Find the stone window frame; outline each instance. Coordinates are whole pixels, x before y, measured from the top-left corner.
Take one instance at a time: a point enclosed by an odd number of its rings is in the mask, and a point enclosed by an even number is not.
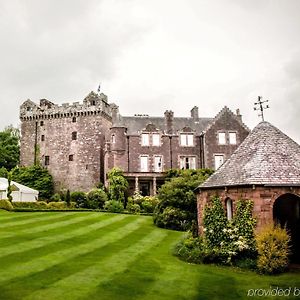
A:
[[[50,156],[48,155],[47,154],[44,158],[44,162],[45,166],[51,165],[50,164]]]
[[[192,170],[197,169],[197,156],[195,155],[188,155],[180,154],[182,155],[178,155],[178,165],[179,169],[181,169],[182,171],[182,169],[186,170],[190,169]],[[186,163],[191,164],[191,162],[184,162],[184,166],[182,168],[181,160],[182,158],[187,159],[194,158],[194,168],[186,168]]]
[[[70,154],[69,156],[69,160],[70,162],[74,161],[74,154]]]
[[[222,130],[221,130],[217,132],[217,139],[218,145],[227,145],[227,136],[226,131]],[[224,143],[220,142],[221,140],[221,134],[224,134]]]
[[[230,146],[231,145],[237,145],[237,138],[238,132],[233,130],[229,130],[231,131],[228,131],[228,137]],[[235,134],[235,143],[232,143],[231,141],[231,137],[230,139],[231,134]]]
[[[195,147],[195,134],[192,132],[180,132],[179,135],[179,145],[182,147]],[[182,143],[183,139],[183,136],[185,136],[185,143]],[[189,136],[192,136],[192,139],[190,140],[189,141]],[[189,144],[190,141],[192,141],[192,144]]]
[[[45,141],[45,135],[41,135],[41,141]]]
[[[224,164],[225,160],[225,154],[223,153],[214,153],[214,167],[216,171],[218,169]],[[222,157],[223,159],[222,163],[217,167],[219,168],[216,168],[216,157]]]
[[[163,159],[163,155],[159,154],[155,154],[154,156],[153,154],[153,170],[155,173],[159,173],[163,172],[163,171],[164,167],[163,169],[164,164]],[[158,170],[157,171],[156,166],[155,158],[158,157],[160,158],[160,170]]]
[[[112,134],[111,137],[111,143],[114,144],[116,143],[116,138],[115,134]]]
[[[41,127],[44,126],[44,121],[40,121],[40,125]]]
[[[78,137],[77,132],[78,131],[73,131],[71,136],[72,140],[77,140]]]
[[[76,116],[72,117],[72,123],[76,123],[77,121],[76,117],[74,117]]]
[[[160,147],[161,145],[161,134],[158,132],[152,132],[151,135],[152,146],[155,147]],[[158,136],[158,144],[154,144],[153,140],[154,142],[153,136],[155,136],[153,135]]]
[[[149,147],[150,145],[150,132],[142,132],[141,135],[141,146],[145,147]],[[146,136],[148,137],[147,142],[148,143],[145,143],[146,139],[142,138],[145,136],[146,138]]]
[[[142,155],[139,155],[140,168],[140,172],[144,172],[145,173],[149,172],[149,162],[150,158],[149,160],[149,155],[145,154],[140,154]],[[144,169],[146,170],[142,169],[142,158],[147,158],[146,169]]]

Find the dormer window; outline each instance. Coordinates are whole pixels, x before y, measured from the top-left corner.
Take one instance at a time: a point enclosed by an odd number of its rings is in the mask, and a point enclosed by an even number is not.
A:
[[[31,107],[27,107],[27,109],[25,109],[29,112],[33,110],[32,109]]]
[[[160,146],[160,134],[158,133],[153,133],[152,136],[152,145],[155,146]]]
[[[236,132],[229,132],[229,143],[232,145],[236,145],[237,143]]]
[[[91,103],[92,106],[95,106],[96,105],[96,101],[94,100],[92,100]]]
[[[180,134],[180,145],[183,146],[194,146],[194,138],[193,134],[187,134],[185,133],[183,134],[184,133]]]

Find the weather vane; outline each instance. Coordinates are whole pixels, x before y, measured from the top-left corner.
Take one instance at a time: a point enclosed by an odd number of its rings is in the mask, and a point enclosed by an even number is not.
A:
[[[265,105],[264,107],[264,103],[270,102],[268,101],[270,100],[266,100],[262,101],[262,96],[258,96],[258,102],[255,102],[254,105],[255,106],[254,109],[255,111],[258,110],[260,111],[260,114],[258,116],[262,117],[262,121],[264,121],[264,110],[269,108],[269,105]]]

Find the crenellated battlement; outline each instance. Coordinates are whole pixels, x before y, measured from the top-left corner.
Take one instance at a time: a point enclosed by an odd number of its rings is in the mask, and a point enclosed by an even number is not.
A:
[[[70,103],[63,103],[62,105],[58,105],[46,99],[41,99],[39,105],[35,103],[29,99],[22,104],[20,108],[20,118],[22,121],[31,120],[42,119],[65,118],[76,116],[84,116],[97,115],[101,114],[110,120],[112,116],[112,110],[110,105],[107,101],[107,96],[102,93],[99,95],[93,92],[91,92],[83,101],[83,103],[78,102]]]

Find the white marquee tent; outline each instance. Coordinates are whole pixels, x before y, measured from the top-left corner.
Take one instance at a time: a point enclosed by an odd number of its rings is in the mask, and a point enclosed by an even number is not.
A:
[[[12,194],[13,201],[26,202],[32,202],[37,201],[39,192],[38,191],[18,183],[11,180]],[[0,176],[0,199],[7,199],[8,180],[5,178],[1,178]]]

